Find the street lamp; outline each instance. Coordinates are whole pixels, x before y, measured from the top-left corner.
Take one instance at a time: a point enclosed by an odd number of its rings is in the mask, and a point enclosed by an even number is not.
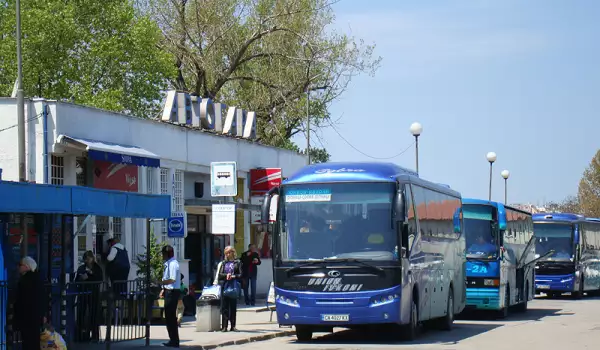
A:
[[[487,159],[490,164],[490,168],[489,187],[489,201],[491,201],[492,191],[492,173],[493,163],[496,161],[497,157],[496,153],[494,152],[488,152],[486,156]]]
[[[505,188],[504,203],[506,206],[507,202],[507,181],[510,175],[510,172],[507,170],[503,170],[501,173],[501,175],[504,180]]]
[[[418,139],[421,134],[423,130],[423,128],[421,124],[417,122],[415,122],[411,124],[410,129],[411,134],[415,137],[415,141],[416,161],[416,171],[418,175],[419,173],[419,162],[418,143]]]

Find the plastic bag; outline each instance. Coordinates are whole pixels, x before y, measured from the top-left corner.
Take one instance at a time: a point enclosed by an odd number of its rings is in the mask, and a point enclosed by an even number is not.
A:
[[[204,299],[210,298],[211,299],[220,299],[221,295],[221,286],[219,285],[210,285],[212,286],[207,286],[203,288],[201,296]]]
[[[45,329],[40,335],[40,348],[43,350],[67,350],[66,344],[64,340],[60,334],[54,331],[49,329]]]

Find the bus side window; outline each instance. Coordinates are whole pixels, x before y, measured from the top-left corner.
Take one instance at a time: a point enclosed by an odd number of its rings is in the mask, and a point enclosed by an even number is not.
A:
[[[413,198],[410,184],[406,184],[405,187],[406,215],[407,221],[401,227],[401,233],[402,255],[403,257],[407,257],[416,233],[416,221],[415,212],[413,204]]]

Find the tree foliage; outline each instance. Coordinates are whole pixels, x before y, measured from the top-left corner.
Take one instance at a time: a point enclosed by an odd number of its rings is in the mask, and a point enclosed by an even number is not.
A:
[[[162,256],[162,248],[168,244],[164,241],[159,242],[154,234],[153,228],[151,228],[150,247],[150,269],[151,275],[150,277],[151,281],[158,281],[162,280],[164,269],[164,262]],[[135,262],[138,269],[136,273],[139,278],[145,281],[147,274],[147,264],[146,245],[143,248],[143,253],[136,255]]]
[[[177,74],[172,84],[178,89],[257,112],[258,135],[263,143],[281,147],[294,148],[289,139],[298,133],[306,132],[306,107],[308,94],[312,128],[316,130],[329,122],[328,106],[346,90],[351,80],[356,74],[365,73],[373,74],[381,60],[373,57],[373,46],[364,45],[345,35],[336,34],[331,28],[334,18],[331,4],[324,0],[149,0],[140,2],[139,8],[156,20],[164,35],[162,47],[175,57]]]
[[[21,2],[24,87],[26,96],[63,100],[131,114],[141,117],[154,116],[160,107],[161,95],[175,73],[171,55],[157,47],[162,37],[158,25],[146,16],[136,12],[131,0],[83,0],[75,1],[53,0],[30,0]],[[0,95],[10,95],[17,77],[15,0],[0,0]]]
[[[576,196],[569,196],[560,202],[551,202],[545,205],[546,211],[549,212],[574,213],[580,213],[581,211],[579,198]]]
[[[579,188],[578,192],[580,201],[582,214],[589,217],[600,217],[600,151],[599,149],[592,159],[589,165],[584,172],[579,184]]]

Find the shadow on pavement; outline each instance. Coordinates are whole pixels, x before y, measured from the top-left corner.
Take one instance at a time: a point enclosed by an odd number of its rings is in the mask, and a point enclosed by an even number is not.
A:
[[[562,309],[544,308],[529,308],[525,313],[521,313],[511,310],[508,317],[503,319],[498,317],[498,313],[493,311],[473,310],[465,311],[458,316],[456,320],[484,320],[505,322],[518,321],[540,321],[543,317],[558,316],[570,315],[573,313],[568,313],[562,312]]]
[[[321,335],[321,333],[315,333],[313,340],[309,343],[316,344],[358,345],[364,345],[383,344],[387,345],[402,344],[410,345],[433,344],[455,344],[461,341],[503,326],[499,324],[467,323],[463,322],[454,326],[453,330],[448,332],[435,330],[423,330],[419,336],[415,341],[404,341],[398,340],[399,330],[379,329],[375,328],[368,330],[346,330],[340,331],[330,334]],[[290,343],[302,343],[295,340],[291,340]]]

